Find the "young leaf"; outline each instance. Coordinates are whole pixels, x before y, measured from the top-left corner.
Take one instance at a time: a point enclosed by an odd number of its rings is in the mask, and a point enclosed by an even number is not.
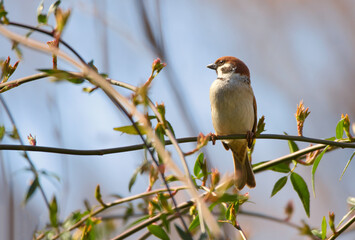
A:
[[[321,232],[317,229],[312,229],[311,231],[312,235],[316,236],[316,239],[320,239],[322,237]]]
[[[157,225],[152,224],[147,227],[150,233],[152,233],[152,234],[160,239],[164,240],[168,240],[170,239],[166,232],[165,232],[163,228]]]
[[[5,134],[5,128],[2,124],[0,127],[0,140],[2,140]]]
[[[16,127],[17,126],[13,126],[13,130],[11,134],[9,135],[12,139],[17,140],[19,139],[19,136],[18,131]]]
[[[322,239],[323,240],[326,238],[327,230],[327,224],[325,216],[324,215],[322,222],[322,237],[321,235]]]
[[[58,208],[56,198],[54,195],[53,198],[51,202],[50,203],[49,215],[51,224],[53,227],[57,227],[58,224],[57,219]]]
[[[290,150],[290,154],[291,153],[298,151],[299,149],[298,145],[292,140],[288,140],[288,145]],[[289,135],[285,132],[284,133],[285,135]]]
[[[46,24],[47,22],[47,17],[44,13],[43,15],[42,13],[44,6],[44,0],[42,0],[40,4],[37,9],[37,20],[39,24]]]
[[[336,137],[337,139],[341,139],[343,136],[343,131],[344,119],[341,119],[338,123],[336,127]]]
[[[291,162],[283,162],[281,163],[280,163],[274,166],[268,168],[268,169],[273,171],[282,173],[286,173],[290,172],[291,168],[290,170],[289,163]],[[265,163],[268,161],[263,161],[253,164],[253,168],[257,167],[257,166]]]
[[[292,184],[294,189],[297,193],[304,207],[306,213],[309,218],[310,216],[310,196],[309,191],[307,185],[301,176],[294,172],[292,172],[290,177],[291,181]]]
[[[60,80],[64,79],[69,81],[75,84],[80,84],[84,82],[85,80],[85,79],[81,77],[66,71],[57,69],[39,69],[37,70],[45,73],[52,77],[56,78],[56,79]]]
[[[162,222],[163,227],[164,227],[169,234],[170,231],[170,224],[167,218],[167,214],[162,214],[160,218]]]
[[[190,234],[185,232],[176,224],[174,224],[175,227],[181,239],[186,240],[193,240],[193,239]]]
[[[273,196],[283,188],[287,182],[287,176],[283,176],[285,177],[280,178],[275,184],[271,194],[271,198]]]
[[[277,172],[283,173],[287,173],[291,171],[291,170],[289,166],[289,162],[284,162],[280,163],[277,165],[270,167],[270,170]]]
[[[36,177],[31,184],[27,192],[24,202],[25,205],[27,202],[33,195],[39,186],[39,182],[38,177]]]
[[[201,171],[202,166],[203,164],[204,158],[204,154],[201,152],[198,156],[195,163],[194,168],[194,175],[197,177]]]
[[[224,193],[216,202],[218,203],[223,202],[240,202],[242,203],[248,200],[248,197],[243,195],[235,194]]]
[[[170,176],[166,176],[165,179],[168,183],[180,180],[174,175],[168,175]]]
[[[129,182],[129,192],[131,192],[131,189],[135,182],[140,169],[139,167],[137,170],[136,168],[136,170],[133,174]]]
[[[166,122],[168,126],[168,127],[172,133],[174,137],[176,137],[175,134],[174,130],[170,122],[168,121],[166,121]]]
[[[138,135],[138,133],[136,129],[133,125],[128,126],[118,127],[114,128],[115,131],[119,131],[123,133],[134,135]],[[146,132],[143,127],[143,126],[138,124],[137,122],[136,125],[140,133],[144,135],[146,134]]]
[[[329,144],[328,146],[326,146],[324,150],[317,156],[313,164],[312,171],[312,188],[314,196],[314,197],[316,196],[315,191],[315,173],[320,162],[320,161],[322,158],[324,154],[327,150],[329,148]]]
[[[355,152],[354,152],[349,160],[346,165],[343,171],[339,180],[341,181],[342,178],[350,163],[354,157],[355,156]],[[1,138],[1,128],[0,130],[0,140]]]
[[[199,216],[197,215],[191,222],[188,228],[190,232],[191,231],[193,230],[200,225]]]

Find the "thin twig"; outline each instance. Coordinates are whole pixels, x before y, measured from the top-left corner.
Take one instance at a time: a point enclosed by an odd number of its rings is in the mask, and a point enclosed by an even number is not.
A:
[[[7,114],[14,129],[16,129],[19,136],[19,139],[18,139],[21,145],[24,145],[24,143],[21,137],[20,138],[20,134],[15,122],[14,118],[11,113],[5,101],[2,96],[1,94],[0,97],[0,101],[2,104],[5,110],[6,114]],[[24,150],[24,155],[26,160],[30,166],[31,171],[32,171],[37,179],[39,174],[35,166],[28,155],[26,150]],[[49,202],[46,196],[43,188],[41,184],[40,185],[40,181],[38,178],[38,187],[49,211],[50,209],[50,207]]]
[[[33,151],[55,153],[61,154],[76,155],[104,155],[144,149],[145,145],[141,144],[132,145],[121,147],[100,149],[90,150],[82,150],[62,148],[40,146],[22,145],[0,144],[0,150],[20,150]],[[294,136],[295,137],[299,138],[295,141],[304,142],[314,142],[312,143],[326,142],[326,145],[322,144],[309,147],[306,148],[285,156],[294,158],[316,150],[324,148],[327,145],[340,147],[343,148],[355,148],[355,144],[348,142],[336,142],[319,139],[301,137],[289,135],[286,136],[277,134],[262,134],[255,138],[269,139],[290,140],[294,140]],[[236,139],[241,139],[245,138],[245,134],[234,134],[236,135],[221,136],[217,137],[217,140]],[[197,141],[197,137],[187,137],[185,138],[180,138],[176,139],[177,143],[188,143]],[[169,140],[166,140],[164,144],[166,145],[170,145],[173,143]],[[255,169],[259,169],[261,165]],[[152,147],[149,144],[148,147]]]
[[[247,238],[244,232],[240,226],[237,220],[236,220],[235,224],[235,228],[237,229],[243,240],[247,240]]]
[[[335,239],[342,233],[352,225],[355,221],[355,215],[353,215],[352,218],[351,218],[342,226],[337,230],[335,234],[331,235],[328,239],[329,240],[333,240]]]
[[[52,238],[53,240],[59,238],[61,234],[62,234],[68,231],[71,231],[80,226],[89,218],[95,216],[109,208],[115,206],[128,202],[139,199],[149,196],[159,193],[163,192],[167,192],[167,189],[156,189],[158,190],[154,190],[147,192],[141,193],[130,197],[119,199],[115,201],[109,203],[105,203],[105,207],[101,205],[95,210],[88,215],[82,218],[82,219],[66,230],[56,235]],[[182,190],[188,188],[185,186],[180,186],[182,187],[177,187],[171,188],[171,190],[176,191]]]
[[[120,240],[126,238],[131,235],[146,227],[155,222],[160,220],[162,215],[165,214],[170,214],[169,212],[165,211],[153,217],[148,219],[137,225],[133,227],[118,235],[111,239],[112,240]],[[179,210],[180,210],[184,209],[193,205],[195,203],[192,201],[188,201],[184,203],[178,205]],[[176,209],[174,207],[172,210],[176,211]]]
[[[37,32],[39,32],[52,37],[56,37],[54,35],[54,31],[50,31],[44,30],[39,28],[24,24],[10,21],[8,24],[9,25],[18,27],[31,30]],[[86,64],[85,60],[77,52],[66,42],[60,38],[59,37],[59,42],[69,49],[82,63]],[[1,22],[0,20],[0,24],[3,24],[2,20]]]

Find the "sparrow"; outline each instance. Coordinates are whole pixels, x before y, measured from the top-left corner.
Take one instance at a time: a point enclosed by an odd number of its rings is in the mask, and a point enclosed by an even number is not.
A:
[[[207,67],[216,71],[217,75],[217,79],[212,84],[210,88],[210,97],[212,121],[216,134],[217,135],[247,134],[247,139],[243,139],[223,140],[222,143],[226,150],[231,149],[233,154],[235,178],[234,183],[237,189],[242,190],[246,184],[253,189],[256,185],[255,179],[251,164],[251,160],[248,159],[247,148],[251,146],[253,141],[252,137],[255,135],[257,120],[257,109],[256,100],[251,86],[249,69],[244,62],[237,58],[229,56],[218,58],[214,63],[208,65]]]

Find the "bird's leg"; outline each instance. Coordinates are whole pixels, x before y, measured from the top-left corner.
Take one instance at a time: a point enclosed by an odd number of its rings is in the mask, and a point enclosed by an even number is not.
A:
[[[215,145],[215,143],[217,139],[217,135],[213,133],[210,133],[209,135],[213,145]]]
[[[255,137],[256,136],[254,132],[252,131],[247,131],[246,135],[246,139],[248,144],[248,148],[251,148],[252,145]]]

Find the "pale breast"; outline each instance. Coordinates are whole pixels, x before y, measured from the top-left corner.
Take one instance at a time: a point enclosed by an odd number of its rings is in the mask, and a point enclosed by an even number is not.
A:
[[[245,133],[252,130],[254,122],[253,91],[250,85],[241,81],[223,80],[217,79],[212,84],[210,90],[210,95],[212,118],[213,125],[217,134],[222,135],[242,133]]]

